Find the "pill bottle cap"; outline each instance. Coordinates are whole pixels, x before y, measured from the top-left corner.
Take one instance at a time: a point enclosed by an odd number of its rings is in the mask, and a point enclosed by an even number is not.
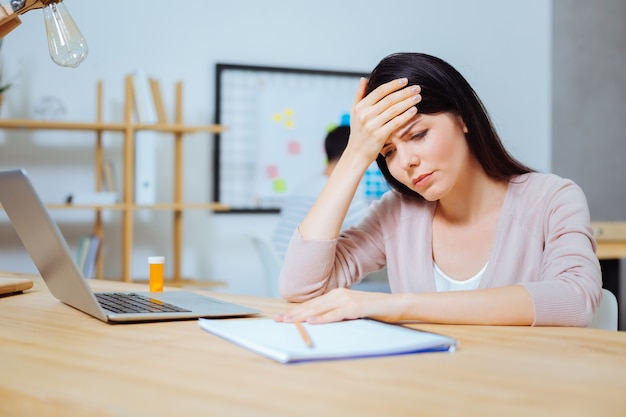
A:
[[[161,256],[150,256],[152,257],[148,257],[148,262],[151,264],[163,264],[165,260],[165,257]]]

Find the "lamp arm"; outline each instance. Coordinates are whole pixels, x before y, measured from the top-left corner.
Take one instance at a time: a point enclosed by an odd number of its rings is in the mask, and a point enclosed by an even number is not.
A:
[[[0,6],[0,39],[4,38],[8,34],[21,24],[21,21],[18,14],[14,13],[10,6]]]
[[[10,5],[0,5],[0,39],[4,38],[9,33],[22,23],[18,15],[20,15],[34,9],[44,8],[46,6],[51,3],[56,3],[62,0],[10,0]]]
[[[53,61],[57,64],[64,67],[77,67],[87,57],[88,51],[87,43],[61,0],[9,0],[11,6],[0,5],[0,40],[21,24],[20,15],[34,9],[44,9],[44,19],[50,55]]]
[[[23,14],[31,10],[36,9],[42,8],[46,6],[51,3],[56,3],[62,0],[11,0],[10,3],[13,11],[18,14]]]

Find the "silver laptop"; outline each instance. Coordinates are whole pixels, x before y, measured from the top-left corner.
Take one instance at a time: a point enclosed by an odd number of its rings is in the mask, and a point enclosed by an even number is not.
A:
[[[192,319],[202,317],[237,317],[258,314],[258,310],[185,291],[142,292],[132,293],[94,293],[80,271],[64,238],[41,201],[30,181],[25,170],[0,171],[0,202],[27,251],[52,294],[61,301],[85,313],[107,322],[131,322]]]

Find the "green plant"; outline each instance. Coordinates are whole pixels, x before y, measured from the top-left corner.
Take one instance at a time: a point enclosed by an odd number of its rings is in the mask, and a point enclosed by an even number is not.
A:
[[[2,94],[9,89],[12,85],[11,83],[6,81],[4,75],[3,65],[1,59],[0,61],[0,94]],[[0,39],[0,52],[2,48],[3,39]]]

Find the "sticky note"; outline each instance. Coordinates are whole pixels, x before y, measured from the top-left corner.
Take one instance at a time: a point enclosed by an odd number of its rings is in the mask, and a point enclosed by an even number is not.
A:
[[[293,155],[299,155],[301,151],[301,145],[299,141],[292,140],[287,143],[287,148],[288,154]]]
[[[278,167],[275,165],[270,165],[266,167],[267,176],[270,178],[274,178],[278,176]]]
[[[275,179],[273,182],[273,188],[274,192],[279,193],[285,193],[287,188],[286,183],[284,179]]]

